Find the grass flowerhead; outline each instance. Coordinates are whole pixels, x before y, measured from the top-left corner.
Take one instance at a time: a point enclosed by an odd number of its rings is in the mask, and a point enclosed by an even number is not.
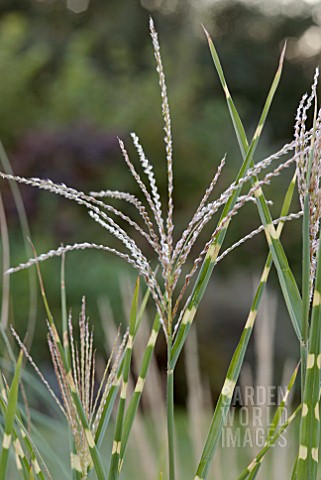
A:
[[[174,322],[176,330],[186,307],[181,307],[181,302],[193,276],[216,238],[245,203],[252,201],[256,191],[294,162],[295,155],[283,161],[253,186],[249,187],[247,192],[239,197],[224,219],[216,225],[205,245],[197,251],[197,241],[201,233],[216,213],[230,200],[231,196],[253,178],[294,149],[295,142],[285,145],[280,151],[258,163],[246,172],[244,176],[231,184],[215,201],[210,198],[218,181],[226,160],[226,155],[222,158],[191,220],[181,234],[177,236],[174,226],[173,177],[173,154],[170,111],[164,72],[157,33],[152,19],[150,19],[150,29],[160,87],[165,133],[164,137],[168,187],[167,204],[167,211],[165,215],[152,164],[147,157],[137,134],[132,132],[131,137],[137,152],[140,165],[145,177],[143,178],[129,155],[123,140],[119,139],[119,144],[123,157],[128,168],[142,193],[143,200],[130,193],[116,190],[108,190],[87,194],[64,185],[38,178],[25,178],[1,173],[2,177],[49,191],[74,201],[86,208],[91,218],[119,241],[123,248],[114,248],[104,245],[85,242],[58,248],[41,255],[37,258],[10,270],[11,272],[28,267],[36,262],[74,250],[90,248],[107,251],[120,257],[132,265],[145,280],[150,290],[160,317],[166,338],[172,334]],[[160,268],[157,276],[151,264],[151,259],[146,256],[140,238],[148,243],[154,252]],[[114,199],[120,200],[135,207],[138,217],[128,215],[126,210],[116,208],[109,202]],[[181,282],[182,270],[188,260],[192,261],[192,266]],[[126,225],[137,231],[135,239],[127,232]]]
[[[100,422],[109,392],[115,381],[117,371],[127,339],[126,333],[120,345],[116,348],[118,338],[115,339],[113,349],[108,360],[97,390],[96,368],[93,329],[90,328],[89,321],[86,315],[85,300],[84,298],[78,324],[79,330],[78,342],[75,338],[71,314],[68,320],[68,341],[71,353],[71,369],[66,368],[57,339],[56,331],[48,322],[48,331],[47,340],[55,375],[60,391],[60,399],[55,393],[33,360],[17,333],[12,329],[13,334],[23,352],[50,393],[66,418],[71,432],[76,452],[71,453],[71,465],[73,469],[81,474],[83,478],[87,478],[88,471],[94,466],[88,446],[88,433],[79,419],[77,408],[72,393],[71,384],[74,385],[89,427],[90,434],[94,439]]]

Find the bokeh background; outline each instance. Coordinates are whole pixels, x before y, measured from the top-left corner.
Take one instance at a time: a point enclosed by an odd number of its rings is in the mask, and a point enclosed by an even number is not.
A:
[[[44,177],[87,191],[111,188],[140,194],[119,153],[117,135],[125,140],[131,153],[129,134],[133,130],[140,136],[149,157],[155,166],[161,192],[166,193],[163,129],[158,82],[148,27],[148,17],[152,15],[159,33],[171,107],[174,139],[175,223],[177,233],[185,226],[224,153],[228,159],[217,192],[233,180],[240,164],[240,156],[226,106],[201,25],[205,25],[215,42],[233,95],[249,135],[253,132],[275,71],[284,41],[288,41],[284,72],[256,157],[257,161],[292,139],[295,111],[302,94],[309,90],[316,65],[320,62],[321,42],[321,9],[319,1],[305,0],[136,0],[0,0],[0,137],[15,174]],[[215,399],[252,300],[254,279],[263,266],[267,251],[264,237],[258,237],[234,252],[218,265],[197,317],[200,363]],[[97,349],[103,348],[99,301],[108,298],[116,321],[122,323],[125,310],[121,291],[126,275],[134,276],[123,263],[110,256],[88,251],[68,255],[66,262],[66,278],[68,305],[78,316],[82,295],[86,295],[88,312],[96,328]],[[115,244],[79,206],[50,194],[19,186],[30,226],[30,235],[38,253],[69,243],[87,241]],[[30,323],[29,277],[27,272],[20,272],[11,277],[9,320],[23,336],[28,328],[34,358],[42,364],[48,360],[45,336],[45,312],[39,299],[35,320]],[[276,311],[277,326],[274,352],[276,381],[286,359],[298,357],[296,343],[282,300],[278,299]],[[16,207],[9,185],[1,181],[1,191],[9,229],[11,266],[25,260],[27,256]],[[60,316],[60,260],[54,259],[41,266],[49,302],[55,315]],[[249,205],[233,223],[226,241],[226,247],[259,225],[256,207]],[[300,270],[300,226],[294,221],[285,228],[284,243],[295,272]],[[283,192],[291,172],[287,172],[267,189],[267,196],[274,200],[273,211],[277,217]],[[186,389],[184,375],[176,377],[176,401],[184,405]],[[272,274],[270,284],[271,295],[278,289],[277,279]],[[255,354],[250,345],[247,361],[254,366]],[[164,346],[160,340],[158,347],[158,360],[162,362]],[[297,198],[292,211],[298,209]]]

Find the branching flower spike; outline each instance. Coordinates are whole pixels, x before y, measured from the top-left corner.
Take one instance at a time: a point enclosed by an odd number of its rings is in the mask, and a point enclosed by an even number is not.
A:
[[[316,269],[321,210],[321,187],[320,183],[321,171],[321,109],[318,113],[315,111],[316,116],[315,121],[314,132],[311,138],[306,136],[306,123],[308,116],[308,111],[316,100],[316,90],[318,82],[319,73],[319,69],[316,70],[310,96],[308,97],[306,93],[302,98],[297,111],[295,129],[295,137],[296,145],[295,149],[297,156],[297,172],[299,196],[302,209],[304,208],[305,199],[308,195],[309,210],[310,262],[310,296],[312,296],[313,284],[315,277]]]
[[[128,262],[144,278],[154,300],[167,341],[175,333],[186,308],[180,309],[180,304],[196,271],[219,234],[245,203],[252,202],[258,190],[296,161],[300,162],[303,156],[307,154],[312,133],[304,129],[305,119],[298,120],[297,137],[292,143],[284,145],[278,152],[259,162],[234,182],[215,200],[210,199],[226,162],[226,155],[220,162],[192,218],[179,238],[174,240],[173,163],[173,155],[170,111],[164,72],[157,33],[152,19],[150,19],[150,30],[160,87],[165,133],[164,137],[168,187],[167,192],[167,212],[165,216],[152,164],[148,158],[137,135],[132,132],[131,137],[137,152],[142,175],[130,158],[124,142],[119,138],[119,145],[126,165],[141,191],[144,201],[131,193],[114,190],[86,193],[78,191],[63,184],[56,184],[49,180],[37,178],[26,178],[0,173],[1,177],[52,192],[73,201],[86,208],[91,218],[118,240],[121,247],[117,248],[85,242],[57,248],[8,271],[11,273],[52,257],[61,255],[69,251],[90,248],[113,253]],[[215,226],[205,244],[197,251],[197,241],[201,233],[213,218],[230,200],[242,188],[266,169],[270,169],[260,181],[254,183],[237,201],[226,217]],[[135,210],[130,214],[109,204],[115,199],[130,204]],[[153,259],[148,258],[143,251],[146,242],[156,254]],[[189,259],[192,266],[181,281],[182,272]],[[151,260],[156,260],[159,266],[158,275],[150,264]],[[135,239],[128,233],[126,226],[136,232]],[[291,215],[282,220],[297,218]],[[300,138],[300,148],[298,148],[298,138]],[[252,233],[245,238],[252,238]],[[294,155],[290,153],[295,149]]]
[[[55,394],[35,363],[18,335],[12,327],[12,332],[25,355],[67,419],[73,437],[75,448],[75,453],[71,453],[71,465],[73,469],[81,474],[81,478],[87,478],[88,471],[93,467],[86,437],[87,433],[80,422],[75,403],[71,392],[69,375],[71,374],[87,420],[91,433],[94,439],[108,394],[115,380],[118,367],[127,338],[127,333],[124,337],[120,346],[116,352],[116,337],[113,350],[108,361],[97,393],[95,393],[95,352],[93,344],[93,332],[90,328],[88,319],[86,318],[85,299],[83,299],[82,308],[79,318],[79,343],[76,342],[74,335],[71,316],[69,316],[68,327],[69,340],[71,349],[71,373],[66,371],[57,341],[56,333],[48,323],[48,344],[54,370],[61,394],[61,401]]]

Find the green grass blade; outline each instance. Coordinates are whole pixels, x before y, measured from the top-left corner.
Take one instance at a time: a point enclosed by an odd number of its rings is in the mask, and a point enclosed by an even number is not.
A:
[[[284,57],[284,49],[281,56],[278,68],[269,91],[261,116],[250,146],[249,146],[242,123],[227,87],[223,72],[215,47],[207,33],[210,48],[216,68],[220,77],[230,111],[231,117],[236,130],[244,160],[236,180],[237,183],[244,175],[250,166],[253,165],[253,156],[257,146],[274,96],[281,76]],[[183,317],[182,322],[179,328],[172,348],[171,361],[173,367],[176,363],[182,348],[186,340],[188,332],[195,315],[197,309],[207,285],[215,264],[215,262],[225,237],[229,222],[226,223],[212,244],[204,260],[193,290],[192,295]],[[240,193],[241,188],[233,193],[224,208],[219,223],[221,224],[234,206]]]
[[[137,315],[137,320],[135,330],[135,335],[136,335],[138,330],[144,313],[146,309],[147,304],[150,296],[150,291],[149,287],[146,291],[140,306]]]
[[[122,374],[123,362],[121,362],[117,372],[115,380],[108,393],[102,414],[101,418],[98,425],[95,436],[95,442],[98,447],[100,447],[102,443],[107,427],[109,422],[120,385],[121,378]]]
[[[29,225],[22,197],[18,186],[16,182],[10,182],[10,186],[17,210],[19,220],[23,237],[24,245],[27,256],[28,259],[32,253],[30,250],[30,246],[27,239],[31,237]],[[36,276],[32,269],[28,269],[29,287],[29,304],[28,327],[28,337],[26,341],[27,348],[30,348],[36,323],[37,305],[37,293]],[[7,154],[0,139],[0,161],[5,172],[12,175],[13,173]]]
[[[257,314],[257,306],[262,296],[264,286],[266,281],[264,277],[265,273],[265,268],[250,312],[248,317],[239,342],[231,361],[222,390],[217,403],[201,457],[196,473],[195,480],[206,480],[212,459],[216,450],[231,403],[236,383],[240,373],[246,351],[253,329],[254,324]]]
[[[37,473],[39,480],[51,479],[49,472],[43,460],[35,446],[34,446],[32,441],[27,430],[24,426],[22,421],[20,412],[17,405],[15,417],[15,421],[19,428],[21,441],[24,445],[30,456],[31,464]],[[26,459],[23,450],[19,448],[16,441],[19,437],[16,429],[14,424],[13,430],[14,444],[16,451],[22,462],[23,469],[25,466],[29,472],[29,463]],[[7,411],[7,404],[8,404],[6,396],[0,394],[0,408],[2,412],[4,419]],[[1,376],[0,377],[0,391],[5,395],[5,388]],[[47,473],[45,477],[42,471],[37,460],[37,455],[40,460],[44,468]]]
[[[257,314],[258,307],[261,300],[264,288],[266,284],[268,274],[271,267],[272,261],[270,255],[264,268],[254,299],[253,303],[244,328],[238,345],[232,358],[227,374],[219,399],[216,406],[211,424],[199,464],[197,470],[195,479],[202,480],[206,478],[216,449],[221,435],[223,426],[229,410],[233,395],[235,386],[240,373],[246,351],[253,329]]]
[[[258,188],[255,193],[258,208],[261,220],[265,228],[267,240],[278,275],[283,294],[296,335],[301,341],[302,331],[302,304],[299,291],[282,246],[276,235],[268,205],[265,199],[262,189]],[[253,166],[253,155],[260,137],[270,108],[280,80],[282,72],[286,45],[284,47],[281,54],[278,68],[274,78],[269,92],[258,124],[253,137],[249,150],[245,132],[228,88],[218,55],[209,34],[206,32],[212,57],[220,79],[226,98],[230,114],[237,137],[243,158],[247,157],[249,151],[253,150],[251,157],[251,166]],[[255,177],[251,180],[252,186],[257,185],[258,179]]]
[[[270,440],[273,436],[277,428],[282,417],[282,414],[286,406],[287,401],[291,391],[294,385],[296,380],[299,367],[299,363],[295,369],[293,373],[287,386],[287,388],[284,396],[280,404],[277,409],[270,426],[268,432],[267,439]]]
[[[301,409],[301,403],[289,418],[284,423],[278,430],[273,437],[269,439],[265,445],[254,459],[242,473],[238,478],[238,480],[246,480],[251,474],[256,467],[263,461],[264,457],[269,450],[271,446],[275,445],[276,442],[281,435],[295,419],[298,415]],[[310,479],[310,477],[305,477],[305,480]]]
[[[98,446],[100,446],[105,434],[112,412],[119,388],[121,380],[123,364],[123,361],[121,361],[117,370],[115,381],[113,383],[107,396],[103,411],[96,431],[95,437],[95,441]],[[146,308],[147,303],[150,295],[150,291],[151,290],[147,289],[137,314],[137,319],[135,331],[135,336],[139,327],[142,317]]]
[[[128,383],[132,354],[133,342],[136,329],[138,307],[139,285],[139,277],[136,283],[130,315],[129,334],[124,359],[124,363],[122,371],[122,384],[119,403],[114,436],[111,461],[109,472],[108,480],[115,480],[119,477],[120,468],[119,459],[120,461],[121,442],[124,419],[127,394]]]
[[[246,155],[248,148],[248,143],[246,134],[240,117],[230,94],[225,78],[222,66],[218,55],[213,42],[207,30],[203,27],[204,31],[206,35],[208,41],[211,54],[214,63],[222,86],[224,90],[230,114],[240,147],[243,155]]]
[[[29,479],[28,473],[29,471],[29,464],[25,454],[21,446],[18,435],[14,424],[12,433],[13,439],[13,446],[15,450],[15,457],[17,469],[19,473],[20,477]],[[3,418],[5,418],[7,414],[7,403],[0,394],[0,408]],[[1,375],[0,377],[0,391],[5,393],[6,391]]]
[[[158,314],[157,314],[154,321],[149,339],[143,357],[140,372],[136,384],[135,389],[128,406],[125,417],[122,436],[120,459],[120,464],[121,466],[125,455],[129,437],[134,420],[136,412],[137,411],[142,394],[147,374],[161,325],[160,318]]]
[[[226,387],[229,385],[232,389],[229,395],[223,395],[224,386],[214,413],[213,419],[198,468],[197,474],[201,479],[206,478],[210,463],[214,455],[216,447],[220,438],[225,419],[229,409],[235,385],[238,378],[250,337],[252,332],[263,293],[270,271],[272,264],[272,256],[269,252],[261,277],[247,321],[237,348],[233,356],[226,378]],[[296,179],[296,175],[294,175],[290,183],[285,196],[281,211],[281,216],[286,216],[289,210],[294,190]],[[277,234],[281,235],[284,223],[280,222],[277,229]]]
[[[14,421],[16,412],[18,397],[19,386],[20,376],[20,372],[22,361],[23,355],[21,351],[20,353],[17,362],[14,375],[8,396],[8,402],[6,415],[4,420],[5,424],[4,430],[4,434],[2,442],[2,449],[0,461],[0,478],[5,479],[7,467],[9,451],[11,445],[12,437],[14,426]]]
[[[47,480],[45,479],[51,480],[52,478],[43,458],[40,453],[32,439],[28,431],[23,424],[23,423],[19,415],[16,420],[19,427],[22,439],[29,453],[31,460],[31,464],[37,476],[40,480]]]
[[[286,406],[287,401],[291,391],[295,383],[299,367],[299,363],[293,373],[287,386],[285,394],[281,402],[276,411],[268,430],[267,437],[267,442],[271,441],[275,434],[278,426],[282,417],[282,414]],[[258,462],[252,470],[249,476],[249,480],[254,480],[257,475],[261,465],[261,462]]]
[[[300,429],[299,450],[297,468],[297,480],[307,479],[312,480],[316,479],[318,462],[318,449],[320,437],[320,421],[319,417],[320,401],[320,379],[321,357],[321,342],[320,340],[321,332],[321,243],[319,240],[318,260],[313,298],[309,342],[303,400]]]

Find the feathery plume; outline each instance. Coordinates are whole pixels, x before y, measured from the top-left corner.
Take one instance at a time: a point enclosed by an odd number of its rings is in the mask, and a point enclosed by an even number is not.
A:
[[[138,136],[132,132],[131,137],[138,154],[140,164],[147,179],[148,185],[143,181],[130,157],[123,141],[118,139],[122,155],[127,166],[143,195],[143,201],[130,193],[113,190],[104,190],[87,194],[63,184],[57,184],[49,180],[37,178],[28,178],[0,173],[1,177],[51,192],[73,201],[86,208],[90,217],[121,243],[120,249],[88,242],[65,246],[48,252],[10,269],[8,273],[13,273],[45,260],[65,253],[89,248],[112,253],[129,263],[144,278],[154,300],[167,339],[178,314],[178,308],[193,275],[215,239],[244,204],[253,200],[253,196],[258,188],[269,183],[272,178],[278,175],[296,160],[302,180],[300,190],[305,188],[303,184],[305,159],[308,154],[313,133],[305,128],[307,110],[312,103],[315,93],[317,78],[316,72],[311,96],[303,98],[299,107],[297,116],[294,141],[283,146],[279,151],[257,163],[245,173],[243,177],[234,182],[214,200],[209,200],[220,176],[226,160],[224,155],[192,218],[174,246],[173,239],[173,155],[170,111],[164,72],[157,33],[152,19],[150,19],[150,29],[161,93],[162,111],[164,121],[168,190],[168,209],[166,219],[163,215],[161,200],[152,163],[147,157]],[[264,171],[263,178],[244,195],[240,195],[232,210],[216,227],[198,255],[191,254],[201,233],[219,209],[227,203],[233,194]],[[72,359],[75,379],[79,384],[79,376],[83,369],[83,365],[91,356],[90,335],[87,330],[81,332],[86,338],[87,351],[77,350],[77,345],[72,345]],[[150,265],[151,260],[140,244],[142,237],[151,246],[161,267],[157,275]],[[130,216],[128,212],[109,204],[109,200],[120,200],[134,206],[139,215],[140,223]],[[193,268],[185,278],[183,288],[177,289],[183,266],[191,257]],[[137,240],[126,230],[121,222],[125,222],[139,234]],[[51,351],[58,371],[59,365],[51,338]],[[313,186],[319,183],[319,174],[313,171]],[[236,244],[233,248],[252,236],[253,232]],[[266,172],[274,162],[279,162],[270,172]],[[87,408],[91,398],[87,398],[86,402]],[[85,381],[82,377],[80,383],[84,385]],[[293,149],[295,153],[288,158]],[[87,372],[87,382],[90,376]]]
[[[57,334],[48,323],[48,345],[57,381],[61,395],[61,401],[55,394],[47,381],[40,371],[15,330],[11,327],[12,332],[24,354],[52,396],[67,420],[74,440],[76,454],[72,454],[73,462],[77,456],[77,463],[81,470],[82,478],[87,478],[88,471],[92,466],[92,462],[85,431],[79,418],[71,390],[68,375],[71,374],[93,438],[94,439],[108,394],[113,383],[127,341],[128,333],[126,332],[116,354],[116,339],[96,396],[94,395],[95,371],[95,356],[93,331],[89,327],[89,321],[86,315],[86,309],[85,298],[83,298],[81,311],[79,317],[79,346],[75,343],[71,315],[68,320],[68,334],[71,347],[71,372],[66,371],[57,340]]]

